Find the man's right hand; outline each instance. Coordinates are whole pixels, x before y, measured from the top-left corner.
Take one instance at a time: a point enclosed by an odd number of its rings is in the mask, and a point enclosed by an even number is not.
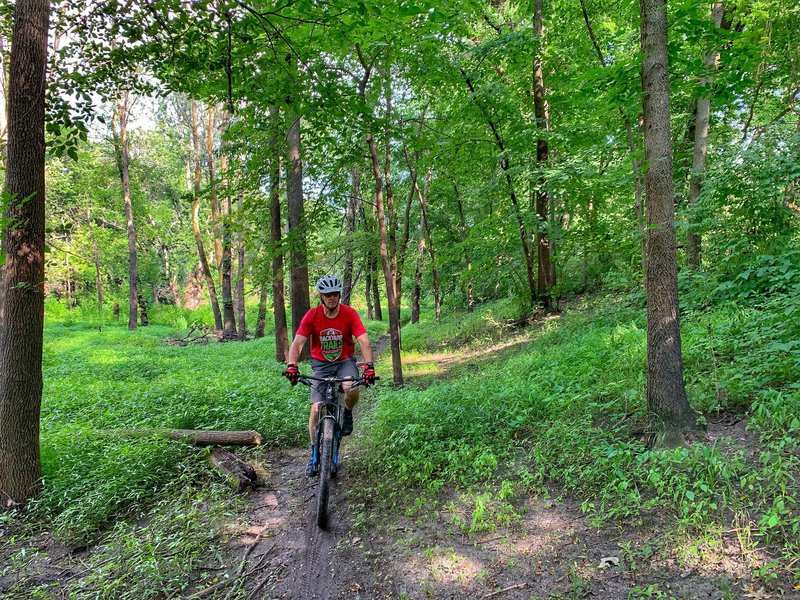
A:
[[[298,383],[300,377],[300,373],[298,368],[296,364],[288,364],[286,369],[283,374],[290,382],[293,387]]]

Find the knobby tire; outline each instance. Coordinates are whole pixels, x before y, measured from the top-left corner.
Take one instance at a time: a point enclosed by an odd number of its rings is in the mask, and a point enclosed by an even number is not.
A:
[[[334,430],[334,424],[333,420],[329,418],[324,418],[322,424],[320,466],[316,516],[318,528],[326,529],[328,521],[328,508],[329,490],[333,452]]]

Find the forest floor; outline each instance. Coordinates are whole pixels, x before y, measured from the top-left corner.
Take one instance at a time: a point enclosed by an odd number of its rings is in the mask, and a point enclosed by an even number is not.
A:
[[[800,597],[787,583],[767,587],[751,578],[752,570],[766,558],[748,536],[749,523],[736,523],[702,537],[676,532],[669,518],[654,512],[643,518],[595,527],[580,509],[580,503],[554,487],[544,488],[539,496],[519,499],[510,511],[507,524],[483,532],[467,533],[457,524],[469,519],[475,507],[475,495],[444,487],[435,503],[428,501],[412,510],[366,499],[358,491],[364,484],[359,473],[347,469],[353,454],[359,451],[358,432],[343,445],[344,465],[332,488],[329,529],[319,530],[314,521],[316,480],[304,477],[307,450],[266,451],[261,466],[264,484],[250,498],[245,530],[229,545],[229,565],[247,564],[246,577],[239,578],[238,593],[247,598],[326,599],[436,598],[447,599],[497,598],[502,599],[573,599],[677,598],[696,599]],[[476,354],[439,353],[424,360],[438,362],[438,377],[448,377],[448,369],[468,369],[477,362],[495,359],[537,333],[534,326],[511,340]],[[756,442],[745,429],[746,422],[735,416],[721,415],[708,425],[709,442],[736,449],[748,449],[753,458],[757,457]],[[360,410],[369,411],[374,397],[365,401]],[[423,385],[427,375],[412,384]]]
[[[199,499],[185,521],[186,527],[195,519],[213,539],[183,556],[184,548],[156,544],[152,553],[131,556],[159,571],[170,569],[171,561],[192,562],[177,569],[170,592],[147,588],[147,598],[292,599],[477,599],[523,600],[675,598],[680,599],[728,599],[799,598],[800,592],[783,572],[773,579],[753,575],[772,558],[760,543],[756,516],[743,511],[721,523],[690,531],[676,526],[674,510],[649,509],[635,517],[598,524],[581,507],[581,501],[552,483],[512,495],[502,503],[496,487],[446,485],[434,495],[404,489],[392,499],[374,493],[375,482],[357,467],[364,464],[372,412],[381,406],[380,386],[366,394],[357,410],[355,434],[343,442],[343,466],[332,487],[329,528],[318,530],[314,517],[317,480],[305,478],[306,448],[256,449],[242,453],[259,471],[260,487],[240,499],[224,489],[222,494],[234,502],[220,530],[206,524],[205,500]],[[104,576],[109,561],[125,563],[110,571],[112,577],[137,573],[146,566],[124,560],[124,530],[112,529],[95,541],[74,548],[48,531],[37,530],[32,539],[21,534],[0,545],[0,598],[117,598],[120,588],[84,580]],[[524,327],[514,326],[497,342],[448,350],[437,347],[406,358],[408,388],[423,389],[490,365],[502,365],[539,335],[543,319]],[[724,453],[744,451],[745,461],[760,461],[759,442],[747,428],[747,420],[733,413],[708,415],[707,439]],[[387,350],[387,336],[375,344],[376,355]],[[194,579],[187,582],[185,572],[194,568]]]

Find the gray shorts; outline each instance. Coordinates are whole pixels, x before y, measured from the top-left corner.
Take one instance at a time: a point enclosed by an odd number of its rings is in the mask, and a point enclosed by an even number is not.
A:
[[[312,375],[316,377],[333,377],[342,378],[351,377],[355,380],[359,379],[359,373],[355,356],[344,360],[332,362],[323,361],[311,358]],[[310,393],[310,403],[320,403],[324,401],[324,390],[325,384],[322,382],[313,382]]]

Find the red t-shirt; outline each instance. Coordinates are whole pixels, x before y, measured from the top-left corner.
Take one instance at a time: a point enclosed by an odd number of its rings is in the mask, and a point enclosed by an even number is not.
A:
[[[311,357],[322,361],[333,362],[347,359],[354,355],[355,345],[353,339],[365,334],[366,330],[357,312],[348,306],[340,304],[337,316],[333,318],[327,317],[324,312],[324,308],[321,304],[305,313],[296,334],[310,339],[311,345]]]

